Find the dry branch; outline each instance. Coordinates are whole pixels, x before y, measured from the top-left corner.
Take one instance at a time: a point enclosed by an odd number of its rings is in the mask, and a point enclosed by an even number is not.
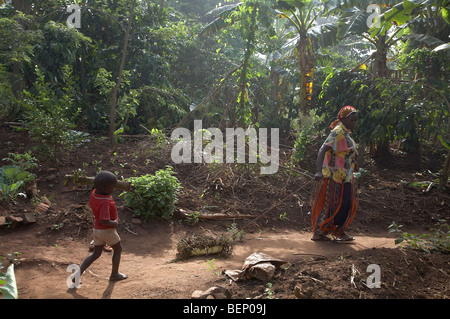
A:
[[[255,216],[251,215],[247,215],[235,214],[234,215],[219,213],[205,214],[207,213],[197,213],[199,214],[195,217],[199,219],[210,220],[214,220],[233,219],[237,219],[252,218]],[[190,216],[194,212],[187,212],[183,209],[179,209],[180,214],[182,218],[186,218]]]

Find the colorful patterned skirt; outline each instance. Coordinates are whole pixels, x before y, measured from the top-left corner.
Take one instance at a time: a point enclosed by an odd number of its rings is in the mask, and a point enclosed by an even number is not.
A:
[[[352,221],[355,215],[357,207],[356,194],[356,187],[354,183],[337,183],[330,179],[326,178],[321,182],[319,183],[314,200],[312,212],[312,220],[313,232],[315,232],[318,228],[326,234],[331,234],[337,237],[342,235]]]

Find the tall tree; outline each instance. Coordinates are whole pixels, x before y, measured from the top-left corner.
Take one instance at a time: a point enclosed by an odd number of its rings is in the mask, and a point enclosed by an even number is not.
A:
[[[116,119],[116,109],[117,103],[118,91],[121,86],[123,73],[125,65],[127,55],[129,38],[130,37],[132,22],[134,18],[136,5],[136,0],[132,0],[130,9],[129,14],[127,27],[125,31],[123,45],[122,50],[122,54],[119,69],[117,80],[115,85],[112,89],[110,95],[111,96],[110,103],[110,112],[109,135],[110,141],[112,145],[115,145],[116,141],[114,133],[116,129],[115,127]]]
[[[272,2],[272,15],[279,18],[286,19],[291,23],[296,35],[290,42],[295,43],[295,54],[297,62],[299,74],[299,92],[300,96],[299,101],[299,111],[305,114],[309,112],[311,105],[314,65],[314,51],[313,42],[321,43],[323,45],[328,45],[333,44],[337,30],[337,21],[326,20],[318,21],[318,17],[325,13],[325,9],[324,5],[328,0],[323,1],[317,0],[277,0]],[[206,34],[210,32],[215,32],[227,27],[245,18],[234,12],[241,10],[243,3],[251,4],[251,0],[222,6],[210,12],[219,16],[205,28],[202,33]],[[258,2],[255,2],[255,6],[258,6]]]
[[[288,19],[292,24],[297,32],[296,41],[296,53],[298,66],[298,70],[300,75],[300,92],[299,109],[303,114],[307,114],[311,107],[315,55],[312,41],[320,38],[323,44],[329,45],[334,43],[335,36],[337,29],[337,25],[333,22],[327,20],[323,20],[319,23],[317,18],[325,13],[324,1],[312,0],[278,0],[276,7],[280,17],[284,19]]]

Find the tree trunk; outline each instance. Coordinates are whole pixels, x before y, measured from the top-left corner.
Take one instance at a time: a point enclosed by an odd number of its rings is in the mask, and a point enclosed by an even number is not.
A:
[[[247,94],[247,82],[248,62],[250,55],[247,50],[245,54],[245,56],[242,69],[241,71],[240,84],[239,105],[241,111],[242,113],[245,108],[245,102]],[[234,111],[233,127],[236,128],[236,108]]]
[[[300,38],[299,45],[297,46],[298,54],[298,59],[300,79],[300,83],[299,90],[300,88],[299,115],[308,113],[306,102],[306,83],[307,85],[306,76],[306,45],[305,36],[302,35]]]
[[[447,156],[445,163],[443,167],[443,171],[441,175],[440,180],[439,186],[440,188],[444,188],[447,184],[450,173],[450,151],[448,151]]]
[[[314,72],[314,54],[313,54],[310,40],[306,34],[301,34],[299,43],[297,47],[298,53],[298,59],[300,78],[300,93],[299,110],[299,114],[308,114],[311,108],[312,96],[313,70]]]
[[[136,5],[136,0],[133,0],[132,5],[130,12],[130,16],[129,16],[127,29],[124,36],[122,55],[120,66],[119,68],[118,79],[115,86],[112,89],[110,94],[111,96],[111,102],[109,134],[110,141],[113,147],[115,144],[115,138],[114,134],[115,130],[116,108],[118,97],[118,91],[121,85],[123,72],[126,58],[127,54],[129,38],[130,35],[132,22],[134,17],[134,13]]]
[[[386,35],[381,35],[377,41],[373,73],[374,78],[386,78],[388,74],[387,73],[387,52]],[[390,151],[389,144],[389,139],[384,141],[380,141],[376,146],[376,155],[378,158],[378,162],[382,163],[386,165],[392,163],[392,155]]]
[[[273,101],[278,100],[279,88],[279,82],[280,78],[279,74],[275,69],[273,66],[271,66],[270,77],[272,83],[271,90],[271,97]]]
[[[443,171],[441,175],[440,179],[439,188],[443,188],[447,185],[449,176],[450,176],[450,149],[447,154],[447,157],[443,167]],[[448,110],[449,113],[450,111],[450,104],[447,98],[443,94],[438,91],[441,96],[445,102],[447,106]],[[448,125],[450,128],[450,116],[448,116]],[[447,135],[447,139],[448,137],[450,140],[450,131]]]
[[[12,0],[12,6],[13,6],[15,10],[20,11],[25,14],[30,14],[32,6],[32,1],[18,0]]]
[[[376,78],[381,77],[386,79],[387,75],[387,51],[386,36],[382,35],[377,41],[376,51],[374,65],[375,63],[374,76]]]

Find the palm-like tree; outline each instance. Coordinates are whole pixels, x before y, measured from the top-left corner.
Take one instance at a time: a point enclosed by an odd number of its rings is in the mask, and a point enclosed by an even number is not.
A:
[[[298,69],[300,76],[300,82],[299,91],[300,93],[299,110],[304,113],[308,113],[311,105],[314,65],[314,43],[333,44],[336,37],[337,27],[337,19],[319,20],[318,18],[325,13],[324,3],[328,1],[312,0],[277,0],[273,8],[273,14],[277,17],[289,21],[292,27],[295,31],[295,36],[287,40],[285,49],[293,53],[297,61]],[[236,22],[236,18],[240,15],[233,15],[245,2],[241,2],[223,6],[213,10],[208,14],[214,14],[218,17],[205,27],[201,34],[204,35],[227,27]]]
[[[299,91],[300,95],[299,108],[300,112],[305,114],[309,112],[311,105],[315,56],[314,49],[317,45],[331,45],[335,43],[337,28],[337,20],[329,17],[328,19],[320,18],[325,15],[325,9],[324,5],[327,1],[311,0],[284,0],[277,1],[276,10],[280,18],[289,20],[297,35],[289,41],[294,47],[295,55],[297,60],[300,77],[300,84]]]
[[[441,49],[448,48],[443,41],[436,37],[444,29],[448,30],[448,25],[443,27],[439,20],[445,21],[447,12],[446,4],[449,0],[381,0],[377,1],[380,7],[379,23],[371,25],[368,21],[372,13],[367,11],[367,7],[374,2],[371,0],[361,0],[357,1],[349,0],[332,0],[327,3],[332,5],[329,9],[336,14],[340,12],[340,18],[338,36],[341,39],[353,35],[361,36],[374,46],[375,51],[371,57],[373,59],[372,68],[372,73],[373,77],[389,77],[390,73],[387,67],[387,55],[389,48],[393,45],[402,37],[411,39],[431,47],[436,47],[441,45]],[[420,24],[425,31],[423,32],[417,32],[421,29]],[[445,19],[437,19],[440,15]]]

